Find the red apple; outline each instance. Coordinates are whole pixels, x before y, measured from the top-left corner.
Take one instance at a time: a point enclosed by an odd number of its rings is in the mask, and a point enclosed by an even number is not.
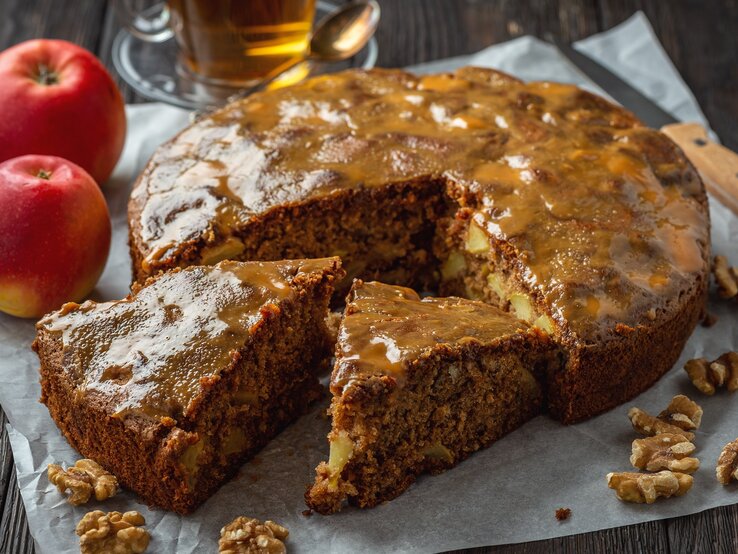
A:
[[[126,123],[123,99],[111,77],[95,56],[86,50],[67,41],[39,39],[21,43],[0,53],[0,161],[27,154],[36,154],[60,156],[86,169],[100,185],[108,179],[120,156],[125,139]]]
[[[110,250],[111,226],[106,202],[97,184],[87,172],[72,162],[53,156],[27,155],[0,163],[0,310],[19,317],[38,317],[61,306],[64,302],[81,300],[93,289],[105,265]]]

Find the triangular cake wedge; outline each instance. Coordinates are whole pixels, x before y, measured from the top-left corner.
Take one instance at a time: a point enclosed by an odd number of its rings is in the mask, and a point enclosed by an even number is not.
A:
[[[117,476],[122,485],[138,493],[145,502],[182,513],[191,512],[225,482],[247,460],[322,393],[316,374],[330,360],[332,345],[326,319],[335,281],[343,276],[338,257],[328,259],[241,263],[228,261],[212,266],[197,266],[168,272],[149,280],[124,300],[102,303],[65,304],[60,311],[48,315],[38,323],[35,347],[41,362],[42,401],[69,442],[84,456],[95,460]]]
[[[336,359],[331,381],[333,426],[330,435],[330,459],[318,465],[316,482],[306,495],[308,506],[321,513],[337,512],[346,501],[367,508],[400,495],[422,472],[434,473],[450,468],[475,451],[485,447],[539,413],[543,405],[543,382],[549,362],[555,355],[548,337],[536,328],[486,303],[456,298],[421,298],[411,289],[379,283],[356,281],[349,295],[336,347]]]

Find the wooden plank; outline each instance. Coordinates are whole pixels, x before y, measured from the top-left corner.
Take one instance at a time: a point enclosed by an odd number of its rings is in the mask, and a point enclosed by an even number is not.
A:
[[[12,453],[5,426],[8,420],[0,406],[0,514],[2,514],[2,509],[5,504],[5,500],[13,477],[13,460]]]
[[[378,65],[389,67],[400,67],[446,57],[472,53],[492,44],[526,34],[541,36],[550,33],[565,40],[574,40],[598,31],[598,20],[595,0],[563,0],[543,2],[496,1],[414,0],[390,1],[380,1],[383,13],[377,36],[380,47]]]
[[[116,10],[111,7],[105,14],[102,25],[99,45],[97,53],[101,60],[111,73],[123,95],[126,103],[137,103],[151,101],[137,93],[118,75],[113,66],[111,53],[113,40],[123,26],[124,23]],[[131,0],[130,4],[134,10],[139,10],[152,4],[144,0]]]
[[[461,550],[454,553],[485,554],[559,554],[575,552],[616,552],[620,554],[640,554],[646,552],[652,554],[669,553],[665,521],[656,521],[641,524],[564,537],[548,540],[478,549]]]
[[[674,552],[688,552],[733,553],[738,552],[738,506],[733,505],[719,508],[684,517],[672,519],[666,522],[670,548]]]
[[[617,24],[631,15],[637,10],[642,10],[649,19],[665,49],[694,93],[711,124],[726,146],[734,150],[738,149],[738,93],[738,72],[735,67],[738,50],[738,3],[734,0],[701,2],[678,0],[656,2],[648,0],[626,0],[618,1],[598,0],[601,14],[601,22],[606,29]]]
[[[7,420],[4,411],[0,408],[0,553],[7,554],[34,554],[34,545],[28,527],[13,466],[13,459],[6,429]]]
[[[37,38],[54,38],[68,40],[95,52],[100,38],[100,27],[106,8],[106,2],[101,0],[78,0],[62,2],[58,0],[3,0],[0,4],[0,50],[28,39]]]

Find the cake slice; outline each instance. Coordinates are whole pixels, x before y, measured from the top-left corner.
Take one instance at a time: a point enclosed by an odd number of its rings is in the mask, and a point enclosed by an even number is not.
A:
[[[451,467],[541,412],[543,404],[543,380],[555,352],[545,333],[486,303],[456,298],[420,298],[412,289],[373,282],[356,281],[350,292],[336,347],[336,359],[331,381],[333,426],[330,435],[330,459],[318,465],[316,483],[305,493],[308,506],[323,514],[340,510],[345,500],[361,507],[370,507],[401,494],[423,472],[437,473]]]
[[[85,457],[92,458],[117,476],[122,485],[138,493],[145,502],[182,513],[189,513],[214,492],[250,457],[322,394],[316,374],[330,359],[332,346],[325,320],[335,281],[343,276],[339,258],[245,263],[225,261],[213,266],[197,266],[168,272],[148,281],[123,300],[103,303],[68,304],[39,321],[34,345],[41,362],[42,401],[69,442]]]

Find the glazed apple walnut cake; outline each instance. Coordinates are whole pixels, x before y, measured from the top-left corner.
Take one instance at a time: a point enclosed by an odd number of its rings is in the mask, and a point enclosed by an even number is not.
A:
[[[160,270],[229,258],[242,260],[341,255],[349,275],[487,301],[509,311],[550,334],[563,350],[562,363],[546,383],[549,411],[568,424],[607,410],[637,395],[672,367],[703,309],[708,282],[709,224],[705,192],[698,175],[678,147],[663,134],[647,128],[625,110],[574,86],[541,82],[525,83],[497,71],[465,67],[451,74],[416,76],[397,70],[351,71],[312,79],[298,85],[251,96],[203,118],[159,148],[136,183],[129,205],[130,242],[136,280],[141,281]]]

